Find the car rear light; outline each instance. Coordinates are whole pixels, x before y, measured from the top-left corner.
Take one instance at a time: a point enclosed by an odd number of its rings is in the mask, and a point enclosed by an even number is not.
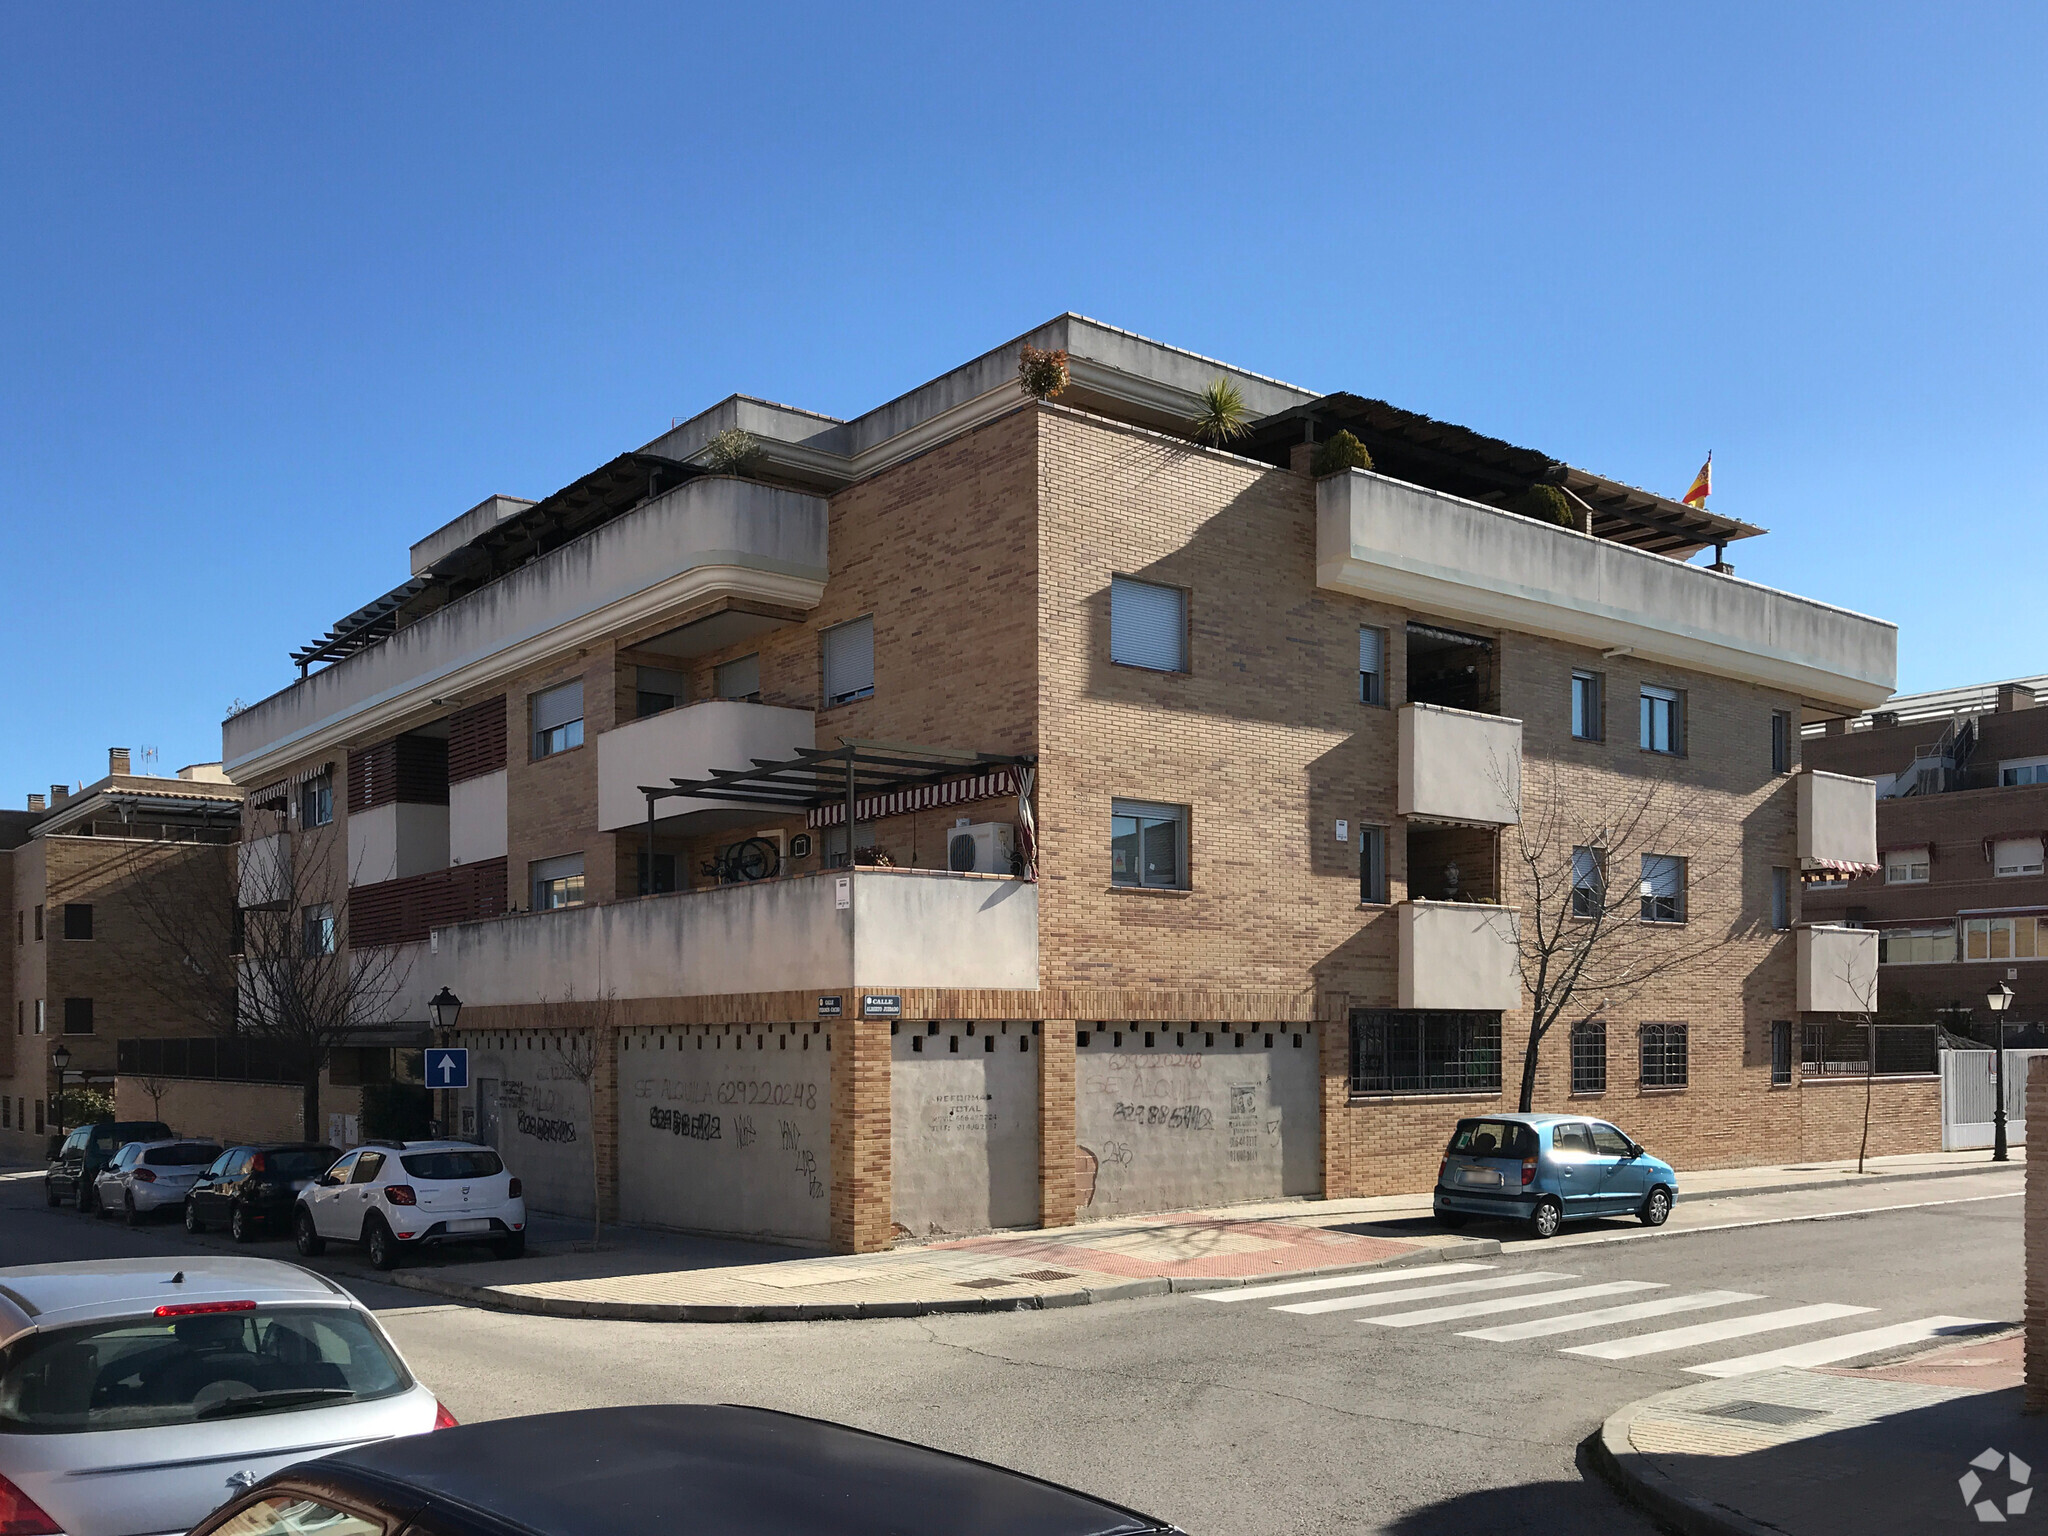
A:
[[[248,1172],[255,1174],[262,1174],[267,1172],[267,1155],[260,1153],[254,1155]]]
[[[0,1473],[0,1536],[62,1536],[61,1528],[32,1500],[4,1475]]]
[[[508,1198],[521,1198],[523,1191],[522,1182],[517,1176],[509,1179],[508,1190]]]
[[[133,1170],[133,1177],[137,1182],[146,1183],[156,1182],[158,1176],[151,1169],[143,1167]]]
[[[155,1308],[155,1317],[166,1318],[249,1311],[256,1310],[257,1303],[252,1300],[234,1300],[163,1305]]]
[[[1448,1166],[1448,1155],[1440,1160],[1440,1164],[1437,1181],[1440,1186],[1445,1182]]]
[[[432,1429],[437,1431],[448,1428],[459,1427],[459,1422],[444,1405],[437,1402],[437,1410]]]
[[[1538,1161],[1534,1158],[1523,1159],[1522,1168],[1521,1183],[1524,1188],[1531,1186],[1535,1180]]]
[[[413,1206],[417,1204],[416,1192],[410,1185],[395,1184],[385,1187],[383,1192],[387,1202],[393,1205]]]

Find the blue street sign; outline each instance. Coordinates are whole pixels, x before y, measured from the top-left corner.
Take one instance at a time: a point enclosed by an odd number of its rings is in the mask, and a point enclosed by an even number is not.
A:
[[[427,1047],[424,1053],[424,1075],[429,1088],[465,1088],[469,1086],[469,1051],[465,1048],[443,1048]]]

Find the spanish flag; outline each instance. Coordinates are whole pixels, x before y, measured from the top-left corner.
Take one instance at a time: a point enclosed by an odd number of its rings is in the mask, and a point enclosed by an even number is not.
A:
[[[1712,491],[1712,455],[1710,451],[1706,461],[1700,469],[1690,487],[1682,499],[1685,505],[1702,508]]]

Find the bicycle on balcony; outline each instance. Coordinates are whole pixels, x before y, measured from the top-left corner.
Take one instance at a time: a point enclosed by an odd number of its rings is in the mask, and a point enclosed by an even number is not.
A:
[[[711,859],[704,861],[700,867],[704,875],[715,879],[721,884],[748,883],[774,877],[778,871],[781,860],[780,851],[773,842],[756,836],[719,850]]]

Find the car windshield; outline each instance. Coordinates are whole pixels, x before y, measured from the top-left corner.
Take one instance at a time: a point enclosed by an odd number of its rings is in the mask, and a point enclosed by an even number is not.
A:
[[[72,1433],[177,1425],[391,1396],[412,1385],[393,1350],[369,1320],[349,1307],[264,1308],[170,1318],[142,1317],[92,1324],[28,1336],[0,1355],[0,1433]]]
[[[399,1161],[407,1173],[415,1178],[431,1181],[450,1181],[485,1178],[501,1173],[504,1167],[497,1154],[490,1149],[474,1149],[415,1153],[402,1156]]]
[[[300,1148],[262,1153],[265,1171],[282,1179],[312,1179],[321,1175],[338,1159],[338,1149],[322,1147],[313,1149]]]
[[[131,1142],[169,1140],[173,1134],[169,1127],[157,1122],[135,1122],[131,1123],[113,1123],[94,1127],[91,1132],[93,1145],[103,1149],[112,1150]]]
[[[221,1149],[217,1145],[201,1143],[187,1143],[174,1146],[157,1148],[146,1151],[140,1160],[152,1167],[173,1167],[202,1166],[210,1163],[220,1155]]]
[[[1537,1155],[1537,1138],[1532,1128],[1520,1122],[1499,1120],[1465,1120],[1459,1122],[1448,1147],[1449,1153],[1478,1157],[1521,1158]]]

